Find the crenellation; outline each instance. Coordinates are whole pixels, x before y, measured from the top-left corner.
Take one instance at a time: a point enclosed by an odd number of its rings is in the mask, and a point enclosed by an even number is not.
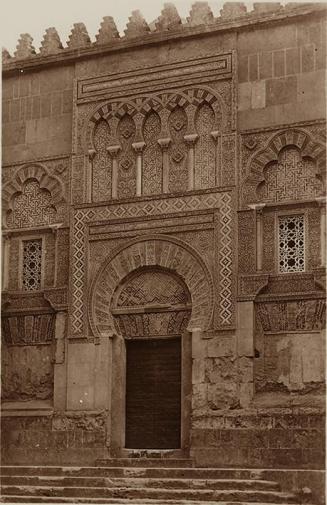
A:
[[[190,16],[186,19],[189,26],[194,26],[213,23],[215,19],[214,18],[213,14],[208,2],[204,1],[198,1],[193,4],[190,12]]]
[[[90,45],[91,45],[91,41],[84,23],[75,23],[72,30],[68,41],[67,40],[67,45],[69,49],[77,49],[84,48]]]
[[[104,44],[109,43],[115,40],[120,38],[119,32],[118,31],[114,20],[112,16],[105,16],[102,21],[101,24],[98,34],[96,36],[96,44]]]
[[[63,47],[56,29],[52,27],[46,30],[39,53],[37,53],[32,45],[32,37],[28,34],[23,34],[18,43],[17,49],[12,58],[2,56],[4,65],[13,63],[17,60],[27,60],[37,54],[41,56],[55,55],[61,53],[64,57],[70,50],[79,49],[92,49],[110,43],[113,47],[121,42],[126,43],[128,39],[148,37],[141,43],[154,40],[163,31],[169,38],[169,32],[180,31],[187,36],[191,29],[205,25],[211,30],[217,30],[222,29],[224,24],[232,22],[237,23],[236,27],[239,31],[255,18],[255,22],[270,22],[271,20],[287,18],[291,15],[296,15],[302,11],[326,10],[325,4],[320,3],[303,3],[291,2],[283,6],[278,2],[257,2],[253,4],[253,9],[249,11],[243,2],[225,2],[219,16],[215,18],[207,1],[196,1],[191,8],[189,17],[185,20],[181,19],[176,8],[173,3],[165,3],[160,16],[148,24],[138,9],[134,10],[129,18],[123,37],[121,37],[112,16],[105,16],[95,37],[95,42],[91,41],[84,23],[75,23],[72,30],[66,47]],[[321,65],[320,61],[324,56],[319,48],[316,58],[318,62],[317,65]],[[151,39],[147,36],[151,35]]]
[[[182,22],[177,10],[173,3],[165,3],[162,11],[160,16],[155,24],[157,31],[174,30],[178,29],[181,26]]]
[[[257,2],[253,3],[253,13],[256,14],[260,15],[266,13],[271,13],[279,10],[283,8],[280,3],[281,2],[260,2],[256,3]]]
[[[131,15],[124,31],[126,38],[130,38],[144,36],[150,32],[150,28],[143,16],[139,10],[134,10]]]
[[[10,62],[12,58],[9,52],[6,48],[2,48],[2,64],[5,64]]]
[[[247,14],[247,9],[244,3],[242,2],[227,2],[225,3],[224,3],[223,7],[220,11],[220,15],[222,19],[232,19],[237,18],[246,14]]]
[[[41,43],[40,52],[41,55],[55,54],[61,51],[63,48],[59,35],[55,27],[51,27],[47,29],[46,30],[45,34]]]
[[[34,46],[32,45],[33,39],[30,34],[26,33],[25,34],[21,34],[20,38],[16,47],[16,52],[15,50],[14,56],[18,59],[23,59],[28,58],[35,55],[36,53]]]

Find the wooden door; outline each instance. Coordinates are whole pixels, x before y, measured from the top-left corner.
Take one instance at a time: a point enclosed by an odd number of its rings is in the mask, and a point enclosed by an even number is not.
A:
[[[124,445],[128,448],[165,449],[180,448],[181,440],[181,337],[175,338],[143,339],[126,340],[126,441]]]

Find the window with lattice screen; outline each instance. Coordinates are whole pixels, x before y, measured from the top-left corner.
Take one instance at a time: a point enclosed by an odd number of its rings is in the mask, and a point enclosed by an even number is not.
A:
[[[279,241],[278,245],[279,253],[279,273],[303,272],[305,269],[305,228],[304,215],[291,215],[287,216],[280,216],[278,226],[279,230]]]
[[[42,239],[34,239],[32,240],[27,240],[23,241],[23,273],[22,284],[23,290],[29,291],[33,291],[41,289],[42,258]]]

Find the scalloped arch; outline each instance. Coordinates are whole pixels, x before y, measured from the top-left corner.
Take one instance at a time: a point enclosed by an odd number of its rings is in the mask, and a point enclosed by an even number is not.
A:
[[[210,327],[213,313],[214,295],[213,281],[210,273],[205,263],[194,249],[182,241],[165,235],[151,235],[132,240],[112,253],[104,262],[98,271],[91,285],[88,307],[89,322],[94,336],[98,337],[102,334],[107,334],[114,331],[114,324],[111,312],[111,306],[112,298],[116,289],[130,273],[141,267],[152,266],[162,267],[175,273],[182,278],[191,294],[192,302],[192,314],[188,329],[199,327],[204,330]]]
[[[227,107],[221,96],[206,86],[189,88],[184,91],[178,91],[154,94],[149,96],[143,96],[138,98],[134,101],[130,100],[126,100],[111,102],[106,102],[92,110],[87,117],[82,142],[84,146],[83,150],[85,154],[94,149],[93,140],[93,132],[97,122],[103,119],[107,121],[112,117],[120,118],[126,113],[132,116],[139,113],[146,115],[151,108],[159,112],[162,108],[167,107],[170,111],[177,105],[182,105],[192,104],[197,106],[204,102],[208,102],[212,106],[215,113],[216,121],[218,121],[219,112],[221,113],[222,125],[225,128],[227,120]]]
[[[47,189],[51,194],[54,204],[57,205],[65,202],[65,194],[63,186],[60,180],[55,176],[49,174],[45,166],[39,163],[34,163],[32,164],[27,164],[19,168],[15,173],[11,180],[4,184],[2,190],[2,196],[4,215],[5,215],[7,211],[11,209],[11,203],[14,195],[22,191],[23,185],[28,179],[33,179],[37,180],[40,186],[40,189]]]
[[[254,194],[258,186],[265,181],[264,174],[264,170],[267,165],[278,161],[278,156],[285,147],[294,146],[299,149],[302,158],[308,157],[317,162],[315,175],[322,178],[324,173],[326,161],[326,152],[324,144],[314,140],[308,131],[297,128],[293,128],[276,133],[268,140],[263,148],[253,154],[250,158],[247,165],[247,173],[243,193],[245,202],[249,203],[256,200]],[[249,186],[253,187],[253,191],[249,191]]]

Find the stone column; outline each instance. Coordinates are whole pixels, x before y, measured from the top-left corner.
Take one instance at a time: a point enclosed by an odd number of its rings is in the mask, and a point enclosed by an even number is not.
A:
[[[54,399],[53,401],[55,410],[66,410],[67,376],[66,372],[65,355],[66,339],[65,339],[67,319],[67,312],[63,311],[56,312],[55,329],[55,341],[56,345],[55,352],[54,377]]]
[[[3,280],[2,285],[2,289],[4,290],[8,289],[9,279],[9,266],[10,244],[10,234],[5,233],[7,234],[3,234],[3,247],[2,268],[2,278]]]
[[[111,192],[111,196],[113,199],[117,198],[118,186],[118,162],[117,158],[118,154],[121,149],[121,145],[114,145],[116,146],[111,146],[107,147],[107,150],[112,159],[112,171]]]
[[[140,196],[142,193],[142,153],[145,146],[145,142],[136,142],[131,145],[136,153],[137,157],[136,162],[136,196]]]
[[[188,190],[192,190],[195,189],[195,170],[194,151],[194,147],[196,142],[198,138],[198,134],[189,134],[184,136],[184,139],[188,146]]]
[[[220,141],[221,135],[219,131],[214,131],[210,133],[215,142],[216,146],[216,158],[215,162],[216,168],[216,181],[215,181],[217,186],[221,186],[221,178],[222,180],[221,174],[220,153]]]
[[[254,391],[253,363],[254,353],[254,320],[255,316],[254,309],[254,304],[252,300],[247,301],[239,301],[237,304],[237,346],[238,368],[240,376],[239,395],[240,404],[242,408],[248,407],[253,397]]]
[[[163,161],[162,172],[162,189],[163,193],[168,193],[169,189],[169,161],[168,150],[171,140],[171,138],[166,137],[168,138],[164,138],[158,139],[158,142],[162,150],[162,157]]]
[[[325,267],[326,263],[326,196],[322,196],[322,197],[315,198],[320,208],[320,265],[321,267]]]
[[[86,192],[87,202],[92,202],[92,196],[93,176],[93,160],[96,153],[97,152],[93,149],[89,149],[88,152],[88,169],[86,175],[86,179],[85,183],[86,187]]]
[[[263,236],[262,213],[263,209],[265,206],[265,204],[252,204],[248,206],[255,211],[256,221],[256,271],[262,271],[263,249]]]

